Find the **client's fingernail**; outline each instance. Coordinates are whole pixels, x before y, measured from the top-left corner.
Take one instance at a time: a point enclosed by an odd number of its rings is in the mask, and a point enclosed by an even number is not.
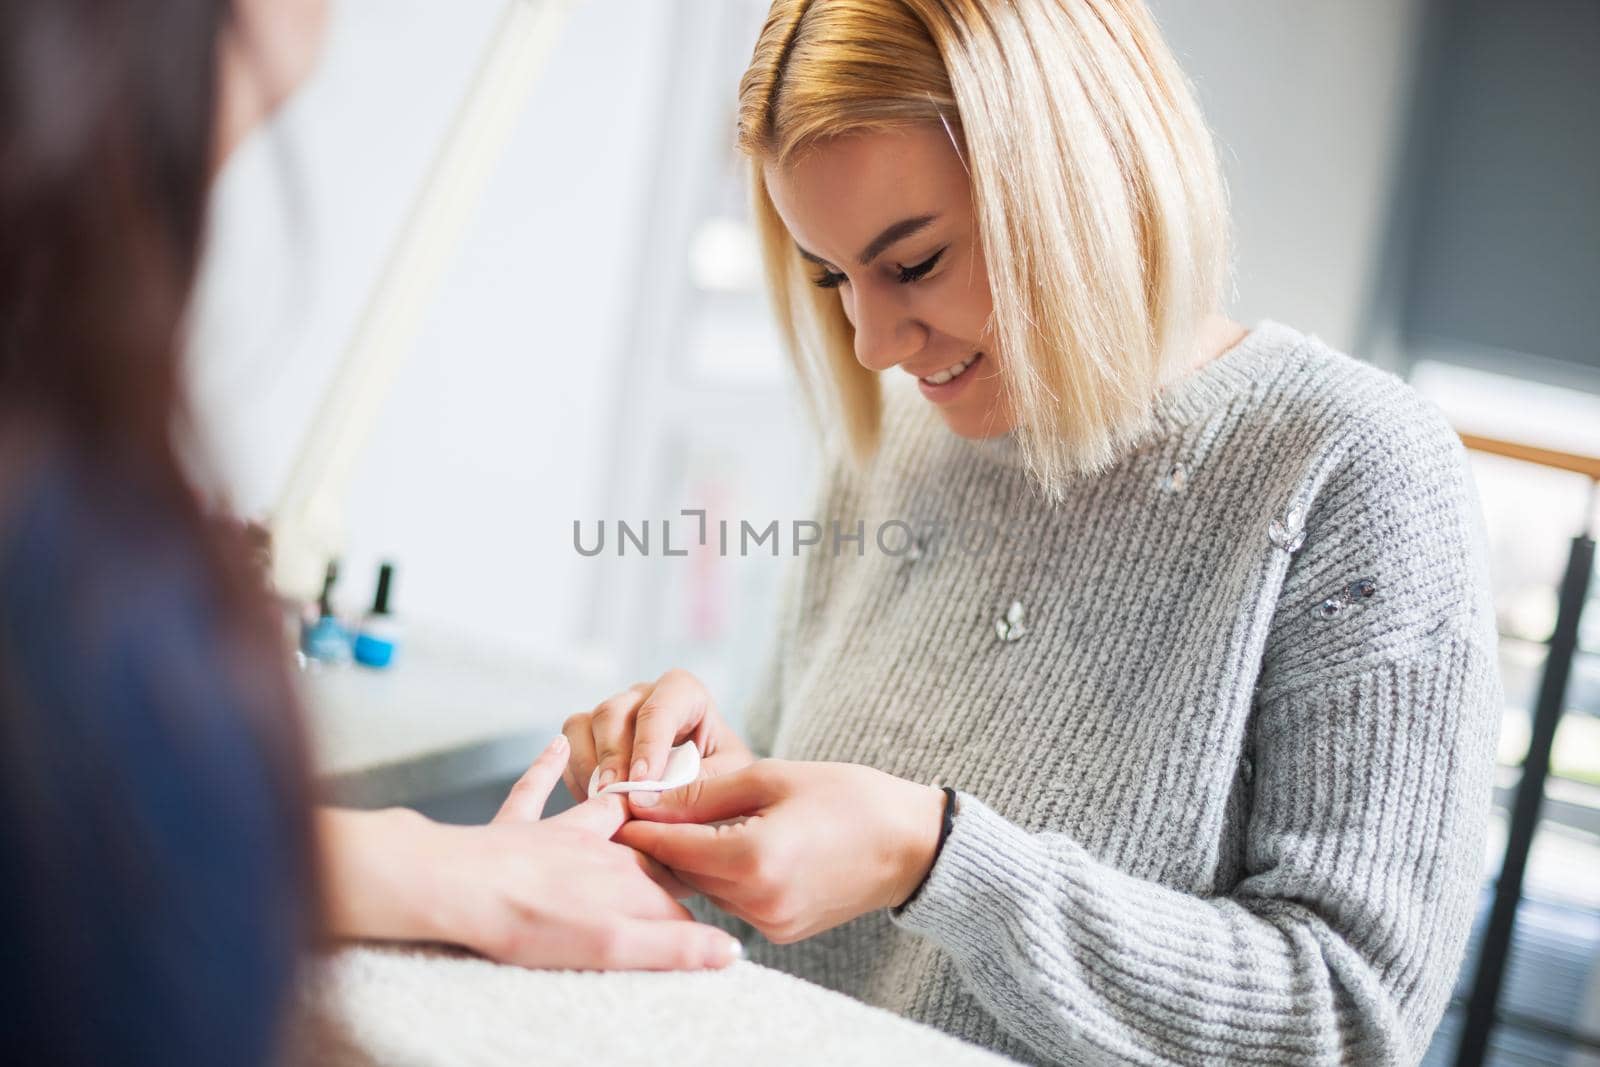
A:
[[[736,939],[730,939],[728,947],[728,952],[729,958],[735,961],[742,959],[744,955],[744,948],[742,942]]]
[[[598,784],[599,788],[603,789],[612,784],[618,779],[615,771],[608,768],[601,773]]]
[[[630,779],[637,781],[644,780],[648,774],[649,767],[646,760],[640,759],[633,764]]]
[[[653,807],[658,803],[660,796],[660,792],[644,791],[630,793],[630,801],[634,806],[643,807]]]

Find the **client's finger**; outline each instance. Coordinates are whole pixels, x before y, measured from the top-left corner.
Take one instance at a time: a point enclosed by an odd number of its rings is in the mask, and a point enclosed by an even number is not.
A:
[[[584,832],[594,834],[604,839],[610,839],[628,819],[627,809],[621,796],[616,794],[597,795],[553,817],[553,821],[559,820]]]
[[[559,780],[568,761],[569,747],[567,740],[563,735],[557,735],[514,785],[492,821],[497,822],[537,822],[541,817],[551,792]]]
[[[723,968],[743,957],[743,948],[738,940],[713,927],[689,921],[618,920],[615,928],[601,933],[597,939],[594,966],[608,970],[694,970]]]
[[[595,904],[605,904],[602,913],[612,917],[646,920],[693,920],[693,914],[663,887],[654,882],[643,871],[620,879],[617,884],[597,889],[592,898]]]
[[[574,799],[581,802],[588,798],[588,785],[596,760],[593,737],[592,712],[570,716],[563,726],[563,731],[570,745],[571,754],[563,777]]]

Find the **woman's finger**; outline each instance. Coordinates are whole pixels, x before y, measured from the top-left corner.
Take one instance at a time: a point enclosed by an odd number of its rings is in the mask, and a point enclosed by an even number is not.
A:
[[[670,871],[689,891],[691,895],[700,895],[727,911],[734,905],[729,902],[740,900],[749,887],[745,883],[739,881],[707,874],[698,874],[685,871]]]
[[[736,881],[751,857],[752,842],[736,827],[718,827],[696,824],[662,824],[633,819],[620,827],[613,838],[616,842],[645,853],[674,871],[680,878],[706,876]]]
[[[627,760],[632,750],[635,712],[649,695],[651,686],[637,685],[606,700],[594,712],[591,723],[597,771],[596,791],[614,782],[627,780]]]
[[[652,881],[676,900],[680,901],[697,895],[700,891],[679,878],[668,868],[645,853],[634,851],[633,854],[640,868]]]
[[[641,853],[636,853],[642,861],[663,871],[682,888],[681,894],[672,890],[672,895],[680,900],[701,896],[723,911],[755,926],[755,921],[741,906],[744,886],[736,881],[708,875],[702,875],[679,871],[669,871],[660,864]]]
[[[732,898],[719,896],[703,890],[701,894],[706,900],[721,911],[742,921],[759,930],[760,926],[753,917],[739,906]]]
[[[568,762],[570,747],[564,734],[556,736],[513,786],[492,822],[537,822],[541,818],[550,794]]]
[[[732,772],[702,777],[684,786],[657,794],[647,794],[651,798],[642,803],[629,797],[631,813],[637,818],[655,822],[686,823],[709,823],[755,815],[776,800],[780,789],[775,770],[776,761],[762,761]]]
[[[645,781],[659,778],[664,773],[669,750],[692,735],[714,712],[708,692],[700,681],[686,671],[672,670],[663,675],[639,707],[635,716],[628,780]]]

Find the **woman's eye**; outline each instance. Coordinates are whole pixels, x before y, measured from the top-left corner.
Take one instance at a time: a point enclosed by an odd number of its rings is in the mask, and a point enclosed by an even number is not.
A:
[[[898,274],[899,281],[903,283],[910,283],[919,280],[931,271],[943,255],[945,249],[940,249],[927,259],[915,265],[900,267]]]
[[[827,289],[837,288],[847,280],[845,275],[841,273],[824,271],[821,275],[813,279],[815,285],[820,288]]]

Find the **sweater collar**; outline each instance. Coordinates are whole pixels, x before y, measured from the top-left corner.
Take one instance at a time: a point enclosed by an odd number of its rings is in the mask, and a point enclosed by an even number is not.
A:
[[[1172,383],[1157,396],[1152,407],[1152,423],[1157,433],[1173,431],[1194,422],[1261,383],[1271,366],[1296,349],[1305,338],[1292,328],[1270,320],[1262,320],[1237,343],[1201,367]]]

